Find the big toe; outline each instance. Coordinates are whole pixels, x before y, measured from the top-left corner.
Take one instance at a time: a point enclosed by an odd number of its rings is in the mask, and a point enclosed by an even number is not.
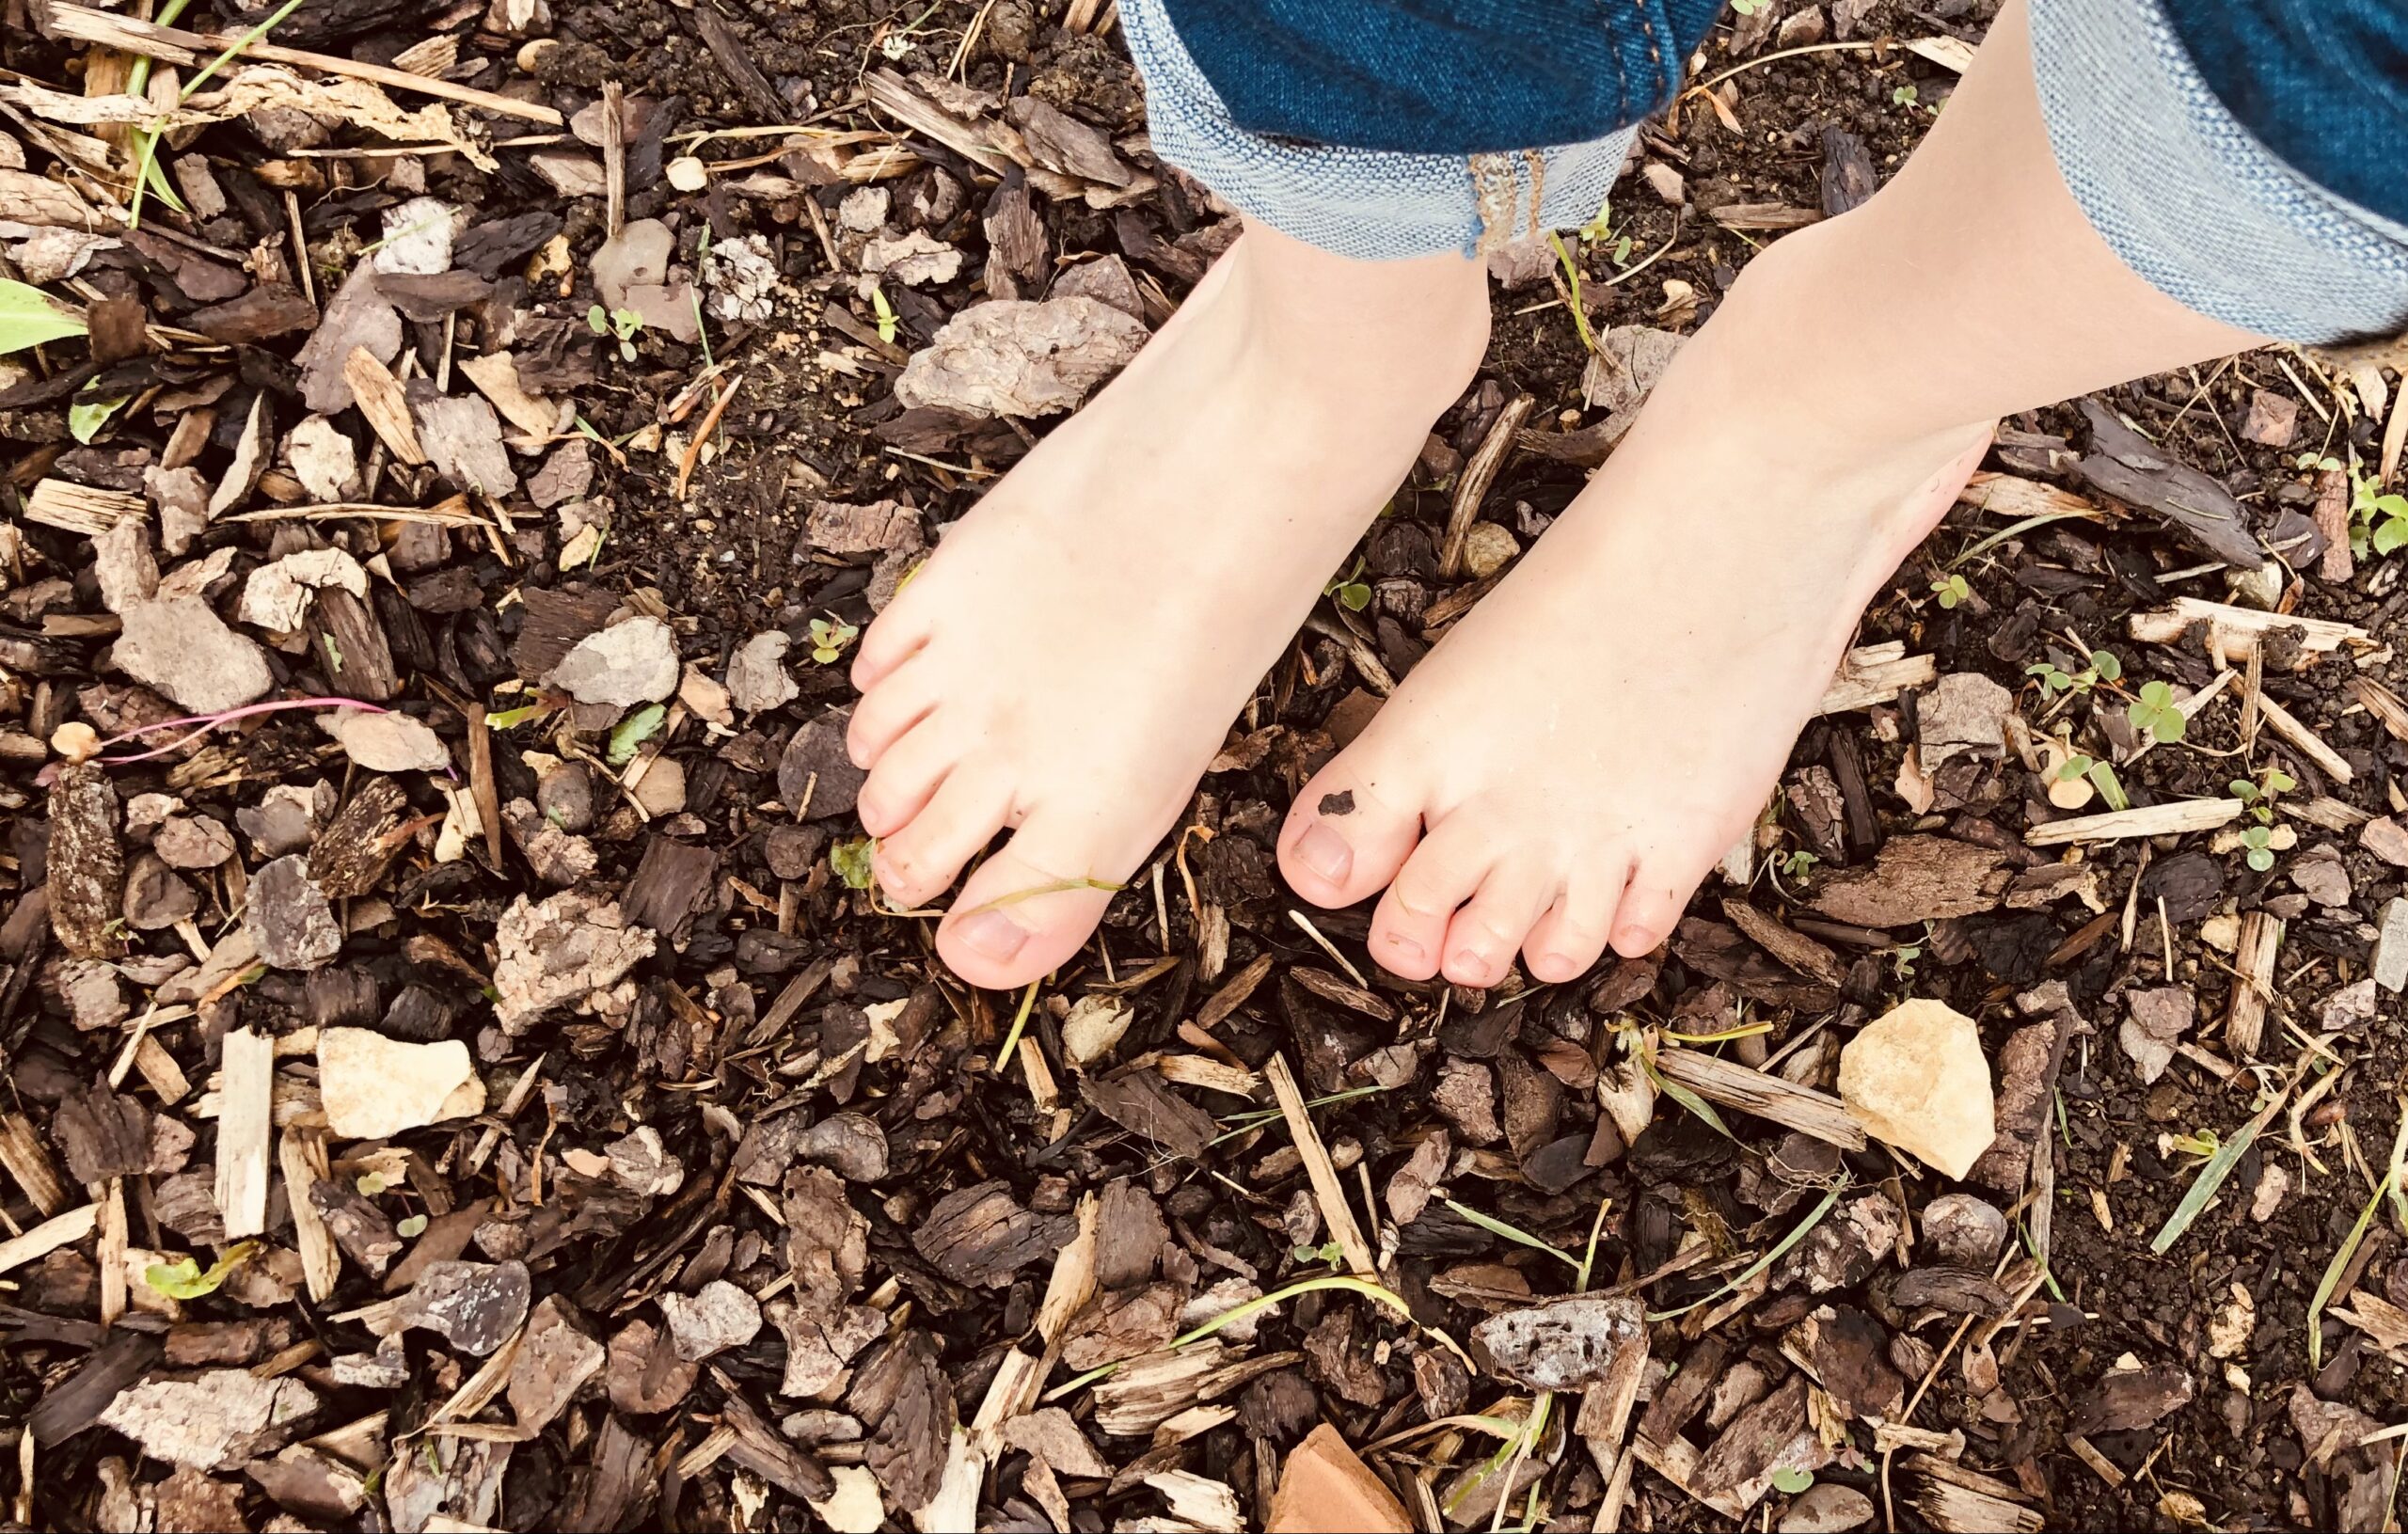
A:
[[[1392,881],[1420,839],[1422,821],[1418,806],[1391,775],[1384,793],[1381,774],[1371,771],[1351,750],[1328,765],[1307,783],[1291,807],[1279,837],[1278,857],[1283,875],[1295,892],[1315,906],[1333,909],[1352,905],[1373,894]]]
[[[1092,823],[1080,817],[1039,811],[1031,814],[1008,843],[971,876],[938,929],[939,956],[967,983],[990,988],[1015,988],[1055,970],[1078,952],[1101,919],[1125,871],[1121,857]]]

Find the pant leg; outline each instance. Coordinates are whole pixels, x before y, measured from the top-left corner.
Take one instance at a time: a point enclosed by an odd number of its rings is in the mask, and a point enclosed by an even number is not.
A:
[[[2199,312],[2252,331],[2306,343],[2325,343],[2408,330],[2408,227],[2334,193],[2272,152],[2211,89],[2159,0],[2031,0],[2034,65],[2047,127],[2062,176],[2095,229],[2125,263],[2155,288]],[[2350,0],[2284,0],[2290,5],[2346,7]],[[2408,168],[2408,147],[2393,162]]]
[[[1636,122],[1590,141],[1508,153],[1422,153],[1349,148],[1256,134],[1238,126],[1227,105],[1180,41],[1160,0],[1121,0],[1120,16],[1132,54],[1146,80],[1150,134],[1155,150],[1252,218],[1333,253],[1362,260],[1398,259],[1450,251],[1474,255],[1483,244],[1552,229],[1577,228],[1596,216],[1637,135]]]
[[[2032,0],[2033,62],[2053,150],[2066,183],[2104,242],[2152,286],[2202,313],[2251,330],[2308,344],[2408,331],[2408,227],[2337,194],[2277,156],[2229,110],[2201,72],[2159,0]],[[1243,129],[1180,39],[1161,0],[1123,0],[1120,12],[1133,54],[1145,78],[1155,150],[1253,218],[1337,254],[1371,261],[1480,248],[1484,243],[1587,223],[1604,202],[1636,135],[1636,123],[1590,140],[1507,153],[1421,153],[1359,149],[1257,133]],[[2371,5],[2380,0],[2271,0],[2277,8]]]

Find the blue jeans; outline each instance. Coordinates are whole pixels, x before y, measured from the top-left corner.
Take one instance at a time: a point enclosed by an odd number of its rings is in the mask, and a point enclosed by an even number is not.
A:
[[[1690,0],[1122,0],[1121,20],[1146,85],[1154,149],[1251,217],[1318,246],[1356,259],[1399,259],[1586,224],[1607,200],[1642,116],[1660,103],[1704,24]],[[2052,150],[2067,184],[2101,238],[2145,280],[2195,310],[2247,330],[2313,344],[2408,331],[2408,15],[2395,0],[2031,0],[2034,67]],[[1547,9],[1608,30],[1644,19],[1647,36],[1581,40],[1594,58],[1567,71],[1529,48],[1505,48],[1484,71],[1463,64],[1467,17],[1490,13],[1513,22]],[[1382,48],[1398,60],[1394,89],[1350,94],[1334,87],[1377,67]],[[1315,50],[1334,51],[1341,66],[1312,88]],[[1636,68],[1652,48],[1674,50],[1670,72]],[[1364,12],[1402,15],[1385,30],[1345,24]],[[1504,137],[1518,117],[1540,137],[1521,144]],[[1187,13],[1210,72],[1173,19]],[[1564,76],[1588,81],[1552,94]]]

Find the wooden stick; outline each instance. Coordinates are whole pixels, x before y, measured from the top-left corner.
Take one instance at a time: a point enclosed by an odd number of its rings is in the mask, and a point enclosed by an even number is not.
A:
[[[1847,653],[1816,708],[1819,715],[1830,715],[1894,701],[1906,689],[1933,684],[1938,676],[1937,659],[1932,656],[1908,656],[1903,641],[1891,641],[1880,644],[1860,647]]]
[[[2032,828],[2025,835],[2026,844],[2037,847],[2086,841],[2108,841],[2217,829],[2239,817],[2246,807],[2237,799],[2197,799],[2051,822]]]
[[[1665,1078],[1689,1088],[1706,1100],[1759,1116],[1846,1149],[1859,1151],[1867,1146],[1866,1133],[1837,1098],[1700,1051],[1664,1048],[1657,1052],[1656,1067]]]
[[[2319,655],[2334,652],[2345,642],[2368,643],[2368,631],[2352,625],[2217,603],[2182,596],[2164,608],[2132,614],[2129,622],[2129,635],[2139,642],[2172,644],[2194,623],[2207,624],[2210,651],[2226,659],[2245,659],[2267,633],[2287,628],[2299,631],[2300,650],[2292,669],[2302,669]]]
[[[310,1198],[310,1191],[316,1180],[330,1175],[323,1132],[286,1128],[278,1139],[277,1152],[308,1289],[313,1302],[323,1305],[332,1294],[340,1273],[341,1257],[328,1228]]]
[[[2257,695],[2257,704],[2261,722],[2276,735],[2302,751],[2323,772],[2337,783],[2346,783],[2353,780],[2353,773],[2350,764],[2304,723],[2272,698],[2261,691]]]
[[[38,481],[24,501],[24,519],[68,531],[97,537],[122,520],[148,520],[149,508],[141,497],[56,479]]]
[[[1324,1221],[1353,1273],[1374,1279],[1377,1272],[1372,1253],[1354,1217],[1341,1183],[1315,1126],[1311,1120],[1285,1056],[1275,1052],[1263,1069],[1305,1167]]]
[[[144,22],[72,4],[54,3],[48,8],[47,34],[55,39],[93,44],[187,67],[235,46],[244,34],[199,33]],[[372,82],[384,87],[443,99],[456,103],[559,127],[566,121],[554,108],[386,66],[284,47],[262,40],[250,42],[241,54],[245,60],[288,64]]]
[[[1482,501],[1515,445],[1515,434],[1535,404],[1533,396],[1520,395],[1505,406],[1460,474],[1442,546],[1438,573],[1449,580],[1460,577],[1464,546]]]
[[[214,1194],[229,1239],[262,1234],[266,1226],[274,1087],[274,1040],[246,1027],[227,1034],[223,1041],[216,1170]]]
[[[44,1218],[55,1216],[65,1204],[66,1192],[29,1119],[22,1112],[0,1115],[0,1162]]]
[[[2224,1024],[2225,1037],[2230,1052],[2239,1060],[2256,1056],[2275,977],[2276,963],[2286,924],[2263,910],[2252,910],[2242,915],[2236,953],[2235,981]]]
[[[93,1203],[54,1217],[0,1244],[0,1273],[6,1273],[92,1234],[98,1226],[101,1205]]]
[[[342,374],[371,428],[391,454],[407,465],[423,466],[429,462],[418,437],[403,387],[380,359],[365,347],[355,347],[343,362]]]

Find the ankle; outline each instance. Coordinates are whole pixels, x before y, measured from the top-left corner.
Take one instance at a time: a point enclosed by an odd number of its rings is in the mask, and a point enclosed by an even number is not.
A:
[[[1451,254],[1386,261],[1361,261],[1331,255],[1259,226],[1251,226],[1229,258],[1241,263],[1231,273],[1229,296],[1244,306],[1248,348],[1282,373],[1393,393],[1401,387],[1435,398],[1433,418],[1469,386],[1486,352],[1491,328],[1485,266]]]

